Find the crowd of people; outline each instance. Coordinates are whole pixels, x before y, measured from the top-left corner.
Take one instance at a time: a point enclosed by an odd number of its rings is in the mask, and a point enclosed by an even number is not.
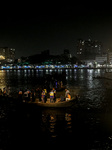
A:
[[[55,103],[56,101],[57,96],[56,95],[57,92],[55,88],[54,87],[49,91],[51,92],[47,92],[47,89],[45,88],[41,89],[41,88],[34,89],[36,90],[32,89],[33,90],[26,89],[24,92],[20,89],[18,93],[18,97],[19,101],[29,102],[30,101],[35,102],[35,101],[37,98],[39,102],[41,102],[46,103],[48,98],[50,99],[50,103]],[[71,99],[71,95],[69,90],[67,89],[65,89],[65,94],[64,96],[60,95],[60,101],[67,101]]]
[[[5,88],[7,87],[2,88],[4,89],[0,88],[0,97],[5,97],[8,96],[6,97],[10,96],[11,90],[10,92],[10,87]]]
[[[28,101],[35,102],[37,98],[39,102],[41,102],[46,103],[48,98],[50,99],[50,103],[55,103],[56,101],[57,96],[57,92],[55,88],[53,87],[54,88],[50,89],[50,91],[47,91],[47,88],[44,87],[44,88],[39,87],[35,89],[31,88],[33,89],[26,88],[28,89],[23,90],[20,88],[17,92],[17,98],[19,102],[30,102]],[[60,97],[60,101],[67,101],[71,99],[71,95],[69,90],[67,89],[65,89],[65,95],[63,95],[61,94],[59,98],[58,96],[58,101],[59,99]],[[9,97],[11,92],[10,93],[10,88],[3,88],[3,91],[0,87],[0,97]]]

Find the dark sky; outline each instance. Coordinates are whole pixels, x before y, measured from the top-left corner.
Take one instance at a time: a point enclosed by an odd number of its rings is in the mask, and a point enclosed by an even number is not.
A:
[[[23,56],[27,56],[39,53],[44,50],[50,49],[50,54],[62,54],[64,49],[69,49],[72,55],[75,55],[76,47],[76,43],[77,39],[81,38],[86,40],[90,38],[94,40],[102,41],[104,50],[112,47],[112,19],[111,4],[101,3],[99,4],[98,2],[84,3],[81,2],[73,4],[66,3],[62,4],[53,3],[45,4],[43,0],[43,4],[31,3],[23,4],[16,2],[16,4],[7,4],[7,6],[3,5],[2,9],[0,9],[0,47],[11,47],[16,49],[16,58]]]

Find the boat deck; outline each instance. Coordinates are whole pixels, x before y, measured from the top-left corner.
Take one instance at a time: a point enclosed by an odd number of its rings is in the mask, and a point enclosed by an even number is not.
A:
[[[44,103],[41,101],[39,101],[38,97],[37,100],[36,98],[34,102],[30,101],[27,103]],[[51,104],[50,99],[51,98],[47,98],[47,100],[45,104],[48,103],[46,104]],[[56,98],[56,102],[54,103],[59,103],[60,102],[60,98]]]
[[[32,104],[36,104],[37,106],[44,107],[68,107],[73,105],[76,100],[76,97],[74,97],[70,100],[66,101],[60,101],[60,98],[57,98],[55,103],[51,103],[50,100],[50,98],[47,99],[46,103],[40,102],[39,99],[36,99],[35,102],[29,101],[28,103]]]

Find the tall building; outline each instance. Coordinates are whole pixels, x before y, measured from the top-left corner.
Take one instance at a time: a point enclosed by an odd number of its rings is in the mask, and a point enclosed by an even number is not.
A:
[[[15,58],[15,49],[13,48],[4,47],[0,47],[0,62],[1,60],[5,60],[5,61],[10,63],[13,62],[14,62]]]
[[[96,55],[97,55],[101,56],[102,54],[102,43],[98,41],[93,41],[90,39],[87,40],[79,39],[77,41],[77,57],[82,60],[93,59],[95,59]]]
[[[68,56],[66,57],[71,58],[72,56],[70,53],[68,49],[64,49],[64,56]]]

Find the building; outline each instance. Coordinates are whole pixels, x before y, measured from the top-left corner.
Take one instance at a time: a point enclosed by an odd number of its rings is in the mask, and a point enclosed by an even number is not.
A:
[[[69,51],[68,49],[64,49],[64,56],[68,58],[72,58],[72,56]]]
[[[107,55],[107,62],[108,64],[112,64],[112,52],[108,52]]]
[[[102,56],[96,56],[95,61],[97,64],[102,65],[103,65],[107,63],[107,54],[103,54]]]
[[[14,48],[4,47],[0,47],[0,61],[4,60],[4,61],[9,63],[14,62],[15,58],[15,49]]]
[[[76,52],[77,58],[78,58],[83,61],[84,60],[92,60],[90,59],[94,60],[96,56],[97,55],[101,56],[102,54],[102,43],[98,41],[93,41],[90,39],[87,40],[79,39],[77,41],[77,54]]]

